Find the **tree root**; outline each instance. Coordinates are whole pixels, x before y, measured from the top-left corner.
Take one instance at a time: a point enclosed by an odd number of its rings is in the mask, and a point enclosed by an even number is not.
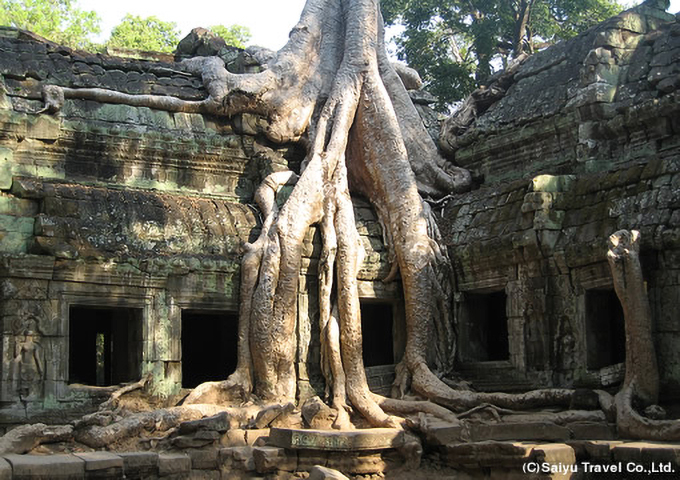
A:
[[[18,426],[0,438],[0,454],[6,454],[11,453],[22,454],[27,453],[42,444],[67,441],[73,438],[73,427],[69,425],[65,426],[50,426],[40,423],[35,424]]]
[[[609,250],[607,255],[616,292],[623,308],[626,338],[625,376],[622,388],[615,398],[616,418],[619,435],[631,438],[672,441],[680,439],[680,421],[668,421],[652,420],[639,415],[632,406],[634,402],[642,406],[654,405],[658,401],[659,385],[659,376],[652,332],[652,317],[645,283],[639,258],[640,244],[640,235],[638,231],[620,230],[609,236]]]
[[[147,374],[140,380],[129,385],[127,385],[117,390],[111,395],[109,399],[100,406],[100,410],[113,410],[117,408],[121,397],[131,392],[145,388],[151,379],[151,374]]]
[[[644,417],[637,413],[633,407],[633,401],[636,391],[636,381],[634,379],[616,395],[615,400],[616,408],[617,428],[619,436],[624,438],[666,441],[676,441],[680,440],[680,420],[652,420]]]
[[[391,412],[400,416],[418,414],[418,413],[429,414],[454,425],[460,423],[457,416],[449,410],[429,401],[407,400],[387,398],[376,394],[372,394],[373,398],[380,407],[387,412]]]

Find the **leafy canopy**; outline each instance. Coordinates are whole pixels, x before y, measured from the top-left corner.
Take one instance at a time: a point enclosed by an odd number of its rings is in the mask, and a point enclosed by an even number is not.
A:
[[[175,48],[179,40],[179,31],[175,22],[166,22],[161,20],[154,16],[144,18],[137,16],[127,14],[119,24],[113,28],[110,38],[107,43],[107,47],[133,49],[164,52],[172,52]]]
[[[100,32],[100,18],[96,12],[83,10],[77,7],[76,0],[0,0],[0,24],[28,30],[55,42],[74,48],[93,50],[101,50],[104,46],[93,43],[90,38]],[[163,21],[154,16],[145,18],[127,14],[119,24],[113,28],[111,35],[105,46],[116,48],[125,48],[153,51],[172,52],[177,45],[180,33],[175,23]],[[251,37],[250,29],[240,25],[216,25],[209,27],[211,31],[223,38],[228,45],[244,48]]]
[[[0,0],[0,24],[28,30],[55,42],[75,48],[81,48],[85,49],[94,47],[89,37],[100,32],[100,17],[93,11],[87,11],[77,8],[73,0]]]
[[[429,90],[440,99],[439,110],[447,110],[447,106],[463,98],[487,79],[498,66],[507,64],[509,59],[521,53],[529,53],[563,39],[567,39],[624,10],[617,0],[380,0],[385,21],[391,25],[401,25],[404,31],[396,37],[398,57],[420,72]]]
[[[220,25],[209,26],[208,29],[223,39],[226,43],[228,45],[240,48],[244,48],[251,37],[251,32],[247,27],[239,25],[232,25],[228,26]]]

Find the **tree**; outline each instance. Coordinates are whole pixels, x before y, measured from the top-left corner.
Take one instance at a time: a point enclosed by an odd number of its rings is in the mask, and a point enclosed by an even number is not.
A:
[[[84,11],[75,6],[76,2],[69,0],[1,0],[0,24],[28,30],[51,40],[71,47],[87,49],[93,45],[89,37],[100,32],[100,17],[93,11]]]
[[[223,39],[227,45],[242,48],[246,46],[251,37],[251,32],[247,27],[239,25],[231,25],[227,27],[223,25],[214,25],[209,27],[208,29]]]
[[[154,16],[144,18],[127,14],[123,19],[120,24],[113,28],[107,46],[115,48],[124,48],[153,51],[166,52],[172,52],[175,48],[179,40],[179,30],[174,22],[167,22],[160,20]]]
[[[680,440],[680,423],[676,420],[655,420],[639,414],[635,409],[643,409],[650,406],[655,409],[651,414],[658,413],[659,375],[652,331],[652,315],[639,257],[640,249],[640,235],[638,231],[620,230],[609,236],[609,248],[607,256],[611,271],[615,290],[623,308],[626,338],[625,375],[622,387],[615,399],[617,426],[620,435],[630,438],[641,438],[653,440]]]
[[[420,72],[429,90],[439,98],[438,108],[445,111],[448,105],[463,98],[488,79],[494,69],[494,62],[507,66],[508,59],[575,35],[595,24],[620,12],[624,8],[615,0],[387,0],[381,2],[387,23],[403,25],[404,31],[397,37],[398,57]]]

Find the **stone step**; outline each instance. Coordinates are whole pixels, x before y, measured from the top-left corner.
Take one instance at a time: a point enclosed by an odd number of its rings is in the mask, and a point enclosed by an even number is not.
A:
[[[617,434],[615,425],[604,422],[578,422],[559,425],[550,422],[536,421],[495,423],[486,423],[465,422],[455,425],[444,422],[434,421],[429,424],[426,433],[427,442],[436,445],[445,445],[463,442],[477,442],[490,440],[499,441],[552,441],[560,442],[572,440],[613,440]]]
[[[476,390],[484,392],[489,391],[505,391],[509,392],[520,391],[526,391],[535,388],[535,384],[524,373],[517,371],[517,369],[506,361],[496,361],[492,362],[484,362],[460,364],[456,366],[456,372],[465,380],[471,383]]]

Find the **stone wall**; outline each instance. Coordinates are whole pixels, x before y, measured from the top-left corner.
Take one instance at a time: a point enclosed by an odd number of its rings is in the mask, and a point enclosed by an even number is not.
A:
[[[573,39],[534,55],[520,67],[506,96],[476,120],[462,140],[464,145],[456,153],[455,160],[485,180],[478,190],[451,198],[443,209],[441,228],[455,268],[457,280],[456,322],[464,327],[471,296],[503,291],[506,298],[508,356],[502,361],[491,362],[460,359],[459,370],[481,389],[522,389],[531,386],[559,386],[616,387],[623,374],[622,360],[614,354],[608,362],[597,358],[599,350],[615,349],[622,333],[606,326],[596,329],[598,318],[615,308],[607,303],[614,289],[606,257],[608,236],[620,229],[638,229],[643,237],[642,261],[652,306],[657,353],[662,377],[662,392],[666,399],[679,395],[680,365],[677,355],[680,325],[672,312],[677,309],[680,236],[680,96],[677,91],[680,68],[680,22],[648,2]]]
[[[489,182],[509,181],[542,173],[561,174],[585,174],[617,168],[656,156],[672,155],[677,146],[677,98],[680,44],[680,25],[675,18],[658,7],[656,1],[648,1],[642,5],[610,19],[569,41],[560,43],[528,58],[515,73],[506,95],[490,107],[458,141],[461,146],[455,153],[455,161]]]

